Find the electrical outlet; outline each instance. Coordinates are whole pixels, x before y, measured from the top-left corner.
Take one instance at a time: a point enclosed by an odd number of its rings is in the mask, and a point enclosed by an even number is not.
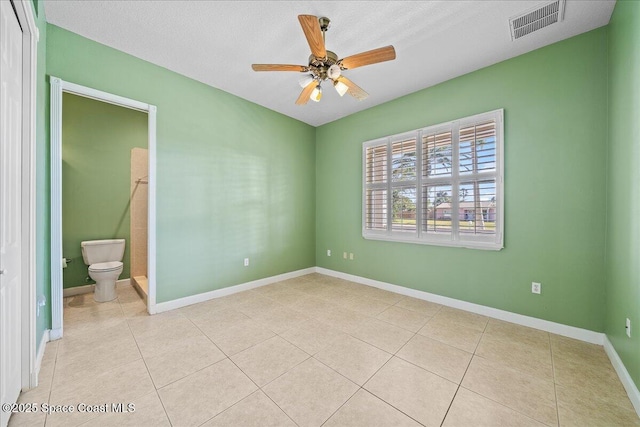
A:
[[[347,252],[343,252],[343,258],[346,259],[347,259]]]
[[[331,257],[329,256],[331,256],[331,251],[329,248],[327,251],[327,256]]]
[[[245,267],[249,266],[249,258],[245,258],[244,261],[244,265]]]
[[[531,292],[535,294],[541,294],[541,283],[536,282],[532,282],[531,288]]]
[[[627,336],[630,338],[631,336],[631,322],[629,318],[626,318],[626,325],[625,327]]]
[[[349,259],[352,260],[354,259],[354,254],[352,253],[349,254]]]

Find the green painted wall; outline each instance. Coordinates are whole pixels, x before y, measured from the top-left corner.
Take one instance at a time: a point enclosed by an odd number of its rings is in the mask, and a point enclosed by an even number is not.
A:
[[[65,288],[79,286],[95,282],[86,280],[88,273],[82,257],[80,241],[87,240],[123,238],[127,241],[123,261],[124,267],[119,279],[130,278],[130,169],[131,149],[137,147],[146,148],[148,136],[148,117],[146,113],[66,93],[63,95],[62,168],[63,255],[72,261],[63,272],[63,283]]]
[[[640,3],[635,1],[618,1],[609,25],[609,132],[607,204],[607,287],[605,331],[636,384],[640,385],[640,172],[638,165],[640,157]],[[632,338],[628,338],[625,333],[625,318],[632,321]]]
[[[602,331],[604,319],[604,271],[607,111],[607,46],[606,29],[602,28],[549,46],[372,108],[318,128],[316,140],[317,219],[316,259],[319,266],[590,330]],[[505,108],[505,248],[499,252],[366,240],[361,237],[362,170],[361,151],[363,141],[492,110]],[[535,295],[530,292],[532,280],[542,282],[542,295]],[[343,260],[342,251],[354,252],[355,261]],[[334,256],[326,257],[326,249],[333,249]]]
[[[310,126],[244,100],[52,25],[47,25],[47,73],[72,82],[152,104],[157,106],[157,301],[163,302],[315,265],[315,174],[315,129]],[[245,256],[250,258],[250,267],[242,267]]]
[[[44,332],[51,328],[50,285],[50,206],[49,131],[49,107],[48,78],[46,74],[46,51],[47,27],[43,2],[35,2],[38,10],[34,17],[39,31],[39,40],[37,48],[37,66],[36,79],[37,83],[36,104],[36,217],[36,296],[46,298],[46,304],[40,311],[36,321],[36,344],[39,348]]]

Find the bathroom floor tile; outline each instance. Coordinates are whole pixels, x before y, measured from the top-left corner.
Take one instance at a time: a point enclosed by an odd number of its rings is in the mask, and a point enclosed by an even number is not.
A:
[[[125,318],[131,318],[141,316],[148,316],[147,305],[142,301],[139,300],[137,301],[121,303],[122,312]]]

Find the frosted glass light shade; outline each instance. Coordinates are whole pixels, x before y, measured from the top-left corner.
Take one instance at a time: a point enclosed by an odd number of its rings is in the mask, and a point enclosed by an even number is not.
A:
[[[321,100],[322,94],[322,89],[320,85],[318,84],[311,93],[310,98],[313,101],[318,102]]]
[[[340,81],[336,81],[334,84],[334,87],[340,96],[342,97],[348,90],[349,89],[347,85]]]
[[[339,65],[335,64],[334,64],[329,67],[329,68],[327,72],[327,76],[332,79],[334,80],[341,76],[341,70]]]

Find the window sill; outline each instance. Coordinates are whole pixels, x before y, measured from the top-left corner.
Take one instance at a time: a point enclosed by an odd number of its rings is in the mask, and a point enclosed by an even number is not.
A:
[[[405,236],[394,234],[390,235],[385,233],[367,233],[363,233],[363,238],[367,240],[375,240],[396,242],[437,246],[453,247],[484,250],[499,251],[504,248],[503,242],[497,243],[493,241],[455,241],[448,239],[430,239]]]

